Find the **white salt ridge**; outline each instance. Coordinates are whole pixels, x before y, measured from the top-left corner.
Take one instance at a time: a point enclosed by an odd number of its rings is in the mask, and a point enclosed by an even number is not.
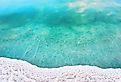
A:
[[[67,66],[59,68],[54,68],[50,69],[46,68],[40,68],[36,66],[29,64],[28,62],[14,59],[5,58],[1,57],[3,58],[0,58],[0,82],[121,82],[121,69],[103,69],[93,66]]]

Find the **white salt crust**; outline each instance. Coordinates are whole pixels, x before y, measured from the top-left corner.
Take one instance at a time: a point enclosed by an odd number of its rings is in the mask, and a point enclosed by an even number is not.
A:
[[[121,69],[103,69],[93,66],[68,66],[57,68],[47,69],[49,68],[40,68],[36,66],[29,64],[28,62],[14,59],[5,58],[1,57],[3,58],[0,58],[0,82],[121,82]]]

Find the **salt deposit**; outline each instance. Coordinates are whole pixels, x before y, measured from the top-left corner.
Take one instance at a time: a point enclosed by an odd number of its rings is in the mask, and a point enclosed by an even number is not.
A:
[[[28,62],[14,59],[5,58],[1,57],[3,58],[0,58],[0,82],[121,82],[121,69],[103,69],[93,66],[68,66],[57,68],[50,68],[52,69],[44,68],[40,68],[36,66],[29,64]]]

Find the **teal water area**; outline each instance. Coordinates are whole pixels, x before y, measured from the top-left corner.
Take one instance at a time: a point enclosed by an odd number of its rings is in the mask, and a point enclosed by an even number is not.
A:
[[[57,0],[53,0],[49,2],[51,0],[44,0],[40,2],[36,0],[30,4],[27,3],[27,0],[23,0],[21,1],[26,1],[26,4],[22,5],[23,2],[16,2],[18,3],[22,3],[18,5],[12,5],[12,3],[8,1],[7,7],[3,5],[0,9],[0,57],[6,57],[18,59],[25,60],[31,63],[40,67],[48,68],[65,66],[82,65],[87,65],[98,66],[104,68],[120,68],[121,66],[121,6],[120,1],[116,0],[110,0],[108,1],[100,0],[96,2],[95,0],[86,0],[82,2],[77,2],[77,0],[65,0],[67,1],[61,0],[63,1]]]

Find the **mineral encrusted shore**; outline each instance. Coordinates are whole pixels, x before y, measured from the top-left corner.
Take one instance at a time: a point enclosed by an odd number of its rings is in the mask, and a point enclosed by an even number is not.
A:
[[[111,69],[113,68],[107,69],[102,69],[98,67],[92,66],[80,66],[82,65],[76,66],[68,66],[57,68],[52,68],[50,69],[46,68],[42,68],[32,65],[25,61],[14,59],[5,58],[1,57],[0,60],[0,82],[121,82],[121,69]]]

